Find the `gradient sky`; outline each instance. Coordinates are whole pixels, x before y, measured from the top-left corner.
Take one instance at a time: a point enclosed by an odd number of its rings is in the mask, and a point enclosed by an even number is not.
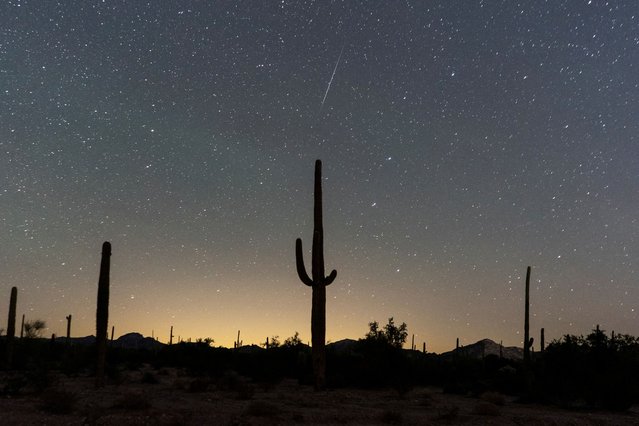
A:
[[[545,326],[547,340],[569,333],[583,334],[599,323],[604,330],[639,335],[639,292],[635,260],[639,252],[639,7],[635,1],[174,1],[7,1],[0,4],[0,318],[6,318],[10,287],[18,286],[18,315],[47,321],[47,333],[65,334],[65,315],[72,314],[74,336],[94,334],[96,294],[101,245],[106,239],[113,244],[110,315],[117,336],[134,330],[167,341],[170,325],[181,338],[212,337],[218,345],[231,345],[239,328],[245,344],[263,342],[268,335],[286,338],[298,330],[303,341],[310,340],[310,291],[295,273],[294,240],[301,236],[311,262],[313,160],[323,159],[326,270],[337,269],[338,277],[327,290],[327,340],[362,337],[372,320],[406,322],[418,345],[437,352],[487,337],[507,345],[522,345],[525,267],[532,265],[531,305],[533,337]]]

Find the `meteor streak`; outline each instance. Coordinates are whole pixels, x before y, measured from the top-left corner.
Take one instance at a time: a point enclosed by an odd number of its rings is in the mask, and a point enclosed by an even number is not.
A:
[[[341,50],[334,68],[326,89],[323,99],[321,103],[320,112],[322,109],[330,89],[333,80],[342,56],[344,48],[344,44]]]

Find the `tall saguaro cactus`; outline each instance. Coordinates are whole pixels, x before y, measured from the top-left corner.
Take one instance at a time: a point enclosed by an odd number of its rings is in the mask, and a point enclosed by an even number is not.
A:
[[[304,263],[301,238],[296,239],[296,265],[298,276],[303,283],[312,288],[311,332],[312,336],[312,358],[315,386],[316,391],[325,388],[325,369],[326,357],[325,350],[326,320],[326,287],[333,282],[337,274],[335,269],[326,277],[325,270],[323,250],[322,196],[321,179],[321,161],[317,159],[315,164],[314,191],[314,225],[312,249],[312,268],[311,272],[312,278],[308,275]]]
[[[108,319],[109,291],[110,275],[110,267],[111,245],[109,242],[104,242],[102,246],[102,252],[98,288],[96,318],[96,337],[97,355],[96,378],[96,386],[100,387],[104,385],[104,378],[106,358],[106,354]]]
[[[15,333],[16,312],[17,298],[17,287],[12,287],[10,295],[10,300],[8,318],[7,328],[6,343],[6,365],[8,369],[11,368],[12,361],[13,357],[13,348]]]
[[[525,310],[524,333],[524,361],[529,363],[530,359],[530,351],[533,341],[529,334],[529,308],[530,302],[529,293],[530,283],[531,267],[528,265],[527,270],[525,288]]]

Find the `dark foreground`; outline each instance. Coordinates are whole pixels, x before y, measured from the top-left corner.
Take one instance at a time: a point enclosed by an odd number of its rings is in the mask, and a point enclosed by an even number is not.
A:
[[[487,393],[475,398],[441,393],[441,389],[432,387],[418,387],[402,392],[392,389],[339,389],[316,393],[308,386],[299,385],[295,380],[287,379],[275,384],[258,384],[231,372],[216,380],[189,377],[183,370],[171,368],[157,370],[146,365],[138,371],[126,372],[117,381],[97,390],[93,386],[93,379],[86,377],[69,377],[52,373],[46,390],[38,392],[23,388],[18,396],[5,396],[0,399],[0,411],[3,425],[79,425],[84,424],[107,425],[273,425],[277,424],[324,425],[367,425],[402,424],[411,425],[430,424],[459,425],[639,425],[639,406],[621,414],[602,411],[573,410],[515,402],[513,398],[497,393]],[[3,372],[0,380],[6,385],[19,378]]]

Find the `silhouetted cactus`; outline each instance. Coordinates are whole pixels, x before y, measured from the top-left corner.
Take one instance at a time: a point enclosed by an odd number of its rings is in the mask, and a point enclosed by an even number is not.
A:
[[[296,265],[298,276],[303,283],[312,288],[311,338],[312,342],[312,358],[315,386],[316,391],[325,388],[325,371],[326,357],[325,346],[326,324],[326,286],[330,285],[336,277],[337,272],[333,269],[329,276],[325,276],[325,270],[323,250],[322,196],[321,179],[321,161],[317,159],[315,163],[314,192],[314,225],[312,249],[312,279],[308,274],[304,265],[302,243],[300,237],[296,241]]]
[[[171,326],[170,329],[170,334],[169,345],[172,345],[173,339],[173,326]]]
[[[24,335],[25,316],[25,314],[24,313],[22,316],[20,332],[20,339],[22,339]]]
[[[16,312],[17,298],[17,287],[12,287],[10,295],[10,300],[8,318],[7,328],[6,343],[6,364],[8,369],[11,368],[13,356],[13,348],[15,333]]]
[[[540,337],[540,351],[543,353],[545,350],[545,332],[544,328],[541,328]]]
[[[524,361],[529,363],[530,359],[530,349],[532,345],[532,338],[529,337],[529,292],[531,269],[528,265],[527,270],[525,288],[525,310],[524,333]]]
[[[113,342],[114,336],[114,326],[112,326],[111,331],[110,341]]]
[[[240,330],[238,330],[237,339],[234,343],[234,348],[240,348],[242,345],[242,341],[240,339]]]
[[[67,336],[66,334],[67,339],[70,339],[71,335],[71,326],[72,316],[70,313],[67,317],[66,315],[67,325]]]
[[[111,245],[109,242],[104,242],[102,246],[102,252],[98,288],[96,318],[96,337],[97,355],[96,378],[96,386],[100,387],[104,385],[104,378],[106,358],[106,352],[108,320],[109,291],[110,277],[110,267]]]

